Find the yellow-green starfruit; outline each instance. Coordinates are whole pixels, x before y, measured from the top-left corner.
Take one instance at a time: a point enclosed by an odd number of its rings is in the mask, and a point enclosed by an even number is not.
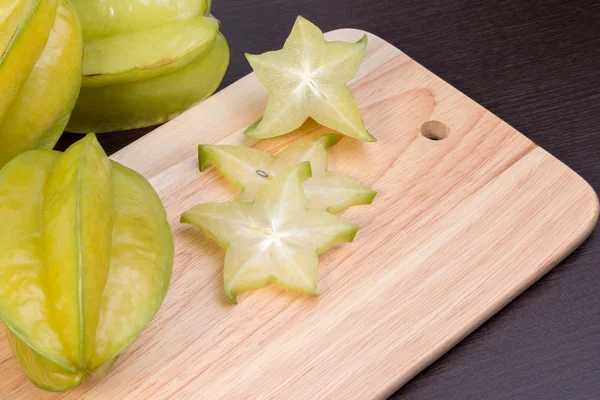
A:
[[[224,37],[218,32],[210,52],[173,73],[142,80],[112,85],[89,87],[83,87],[66,130],[77,133],[83,133],[91,131],[108,132],[150,126],[165,122],[182,112],[195,103],[208,97],[217,89],[228,65],[229,55],[229,47]]]
[[[83,64],[82,90],[67,130],[78,133],[115,131],[156,125],[174,117],[195,103],[208,97],[216,90],[222,79],[229,62],[229,49],[225,38],[219,33],[220,23],[209,14],[211,5],[209,0],[169,0],[158,2],[150,2],[142,0],[74,0],[74,5],[81,17],[85,41],[85,53]]]
[[[82,33],[77,15],[68,0],[13,0],[0,3],[0,167],[21,152],[36,148],[53,148],[67,123],[79,92],[81,80],[83,45]]]
[[[0,172],[0,301],[0,318],[8,328],[11,348],[29,379],[44,390],[63,391],[75,387],[88,377],[101,375],[107,371],[120,353],[133,342],[161,305],[169,285],[173,259],[173,239],[162,203],[150,184],[139,174],[108,159],[94,135],[90,134],[62,153],[50,150],[34,150],[23,153],[12,159]]]

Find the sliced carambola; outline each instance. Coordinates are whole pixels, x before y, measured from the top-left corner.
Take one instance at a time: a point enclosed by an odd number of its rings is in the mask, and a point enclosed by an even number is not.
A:
[[[258,78],[270,92],[264,116],[244,132],[248,136],[258,138],[267,138],[285,134],[299,128],[309,116],[322,125],[354,138],[365,141],[376,141],[367,131],[353,95],[346,85],[355,75],[365,55],[367,44],[366,35],[356,43],[338,42],[327,42],[319,28],[302,17],[298,17],[291,33],[281,50],[268,52],[260,55],[246,55]]]
[[[226,250],[224,272],[224,286],[227,297],[235,304],[238,293],[275,283],[286,289],[314,295],[318,295],[318,255],[343,242],[352,242],[358,227],[324,211],[306,208],[306,198],[301,183],[311,176],[310,162],[304,162],[288,168],[258,189],[254,203],[235,202],[220,204],[198,204],[182,215],[181,221],[202,229],[222,247]]]
[[[29,151],[14,158],[0,172],[0,272],[0,316],[11,332],[11,346],[29,378],[38,385],[49,390],[65,390],[95,372],[102,371],[131,343],[153,316],[162,302],[169,283],[173,256],[173,241],[162,203],[148,182],[138,174],[108,159],[93,134],[72,145],[64,154],[48,150]]]
[[[253,201],[255,195],[259,188],[288,167],[304,161],[309,161],[312,169],[312,177],[304,182],[304,188],[307,198],[307,207],[336,212],[353,205],[370,204],[376,193],[345,176],[327,169],[327,162],[328,156],[326,148],[337,143],[338,135],[324,135],[307,139],[297,143],[285,149],[275,157],[257,150],[243,146],[221,145],[199,145],[199,166],[202,171],[212,164],[232,183],[238,185],[241,191],[236,200],[244,202]]]
[[[82,87],[80,94],[67,127],[67,131],[79,133],[96,132],[109,132],[155,125],[166,121],[181,113],[194,104],[210,96],[218,87],[223,77],[229,62],[229,48],[223,35],[218,33],[209,52],[205,55],[199,57],[175,72],[145,80],[97,87]]]
[[[149,29],[156,27],[171,21],[187,19],[199,15],[206,15],[210,10],[210,0],[162,0],[158,1],[138,0],[117,0],[108,2],[104,0],[71,0],[79,15],[82,23],[85,38],[98,37],[106,37],[112,35]]]
[[[0,167],[19,153],[34,148],[52,148],[64,130],[78,95],[81,81],[81,62],[83,51],[83,41],[77,15],[68,0],[59,0],[54,23],[46,44],[35,65],[7,111],[0,126]]]
[[[209,52],[213,44],[219,28],[219,23],[213,17],[197,16],[183,21],[173,21],[155,28],[105,37],[87,39],[85,45],[85,54],[83,62],[83,87],[89,87],[100,86],[137,81],[167,74],[177,70]]]

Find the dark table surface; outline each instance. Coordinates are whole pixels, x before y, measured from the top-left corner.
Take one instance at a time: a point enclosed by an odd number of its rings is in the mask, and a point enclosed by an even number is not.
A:
[[[259,53],[281,46],[297,15],[301,14],[318,25],[325,31],[345,27],[359,28],[373,33],[391,43],[493,112],[570,166],[600,192],[600,2],[592,0],[452,0],[214,0],[213,12],[223,24],[222,30],[230,42],[233,59],[221,87],[231,84],[251,71],[243,52]],[[584,244],[550,273],[457,346],[393,395],[393,399],[486,399],[569,400],[600,399],[600,233],[597,229]],[[151,130],[101,135],[100,140],[109,155]],[[62,150],[78,137],[67,133],[58,144]]]

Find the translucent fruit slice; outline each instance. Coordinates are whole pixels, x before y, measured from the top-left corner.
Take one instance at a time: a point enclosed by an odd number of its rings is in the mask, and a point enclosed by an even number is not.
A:
[[[219,29],[219,23],[213,17],[197,16],[184,21],[174,21],[155,28],[101,38],[88,39],[85,44],[85,54],[83,62],[83,87],[90,87],[136,81],[170,73],[188,64],[195,59],[209,52]]]
[[[324,211],[307,209],[302,183],[311,176],[310,162],[304,162],[288,168],[259,189],[253,203],[234,202],[222,204],[199,204],[184,213],[180,222],[192,224],[200,228],[226,250],[224,272],[224,287],[227,296],[234,304],[239,293],[275,283],[288,290],[297,291],[317,296],[318,270],[318,255],[325,252],[335,245],[353,240],[358,227]]]
[[[219,145],[199,145],[199,166],[202,171],[212,164],[225,176],[227,180],[240,187],[241,191],[236,200],[243,202],[251,202],[260,187],[282,172],[288,167],[304,161],[310,161],[312,172],[312,177],[304,182],[304,188],[307,198],[307,206],[311,208],[336,212],[353,205],[370,204],[377,193],[345,176],[327,169],[327,148],[337,143],[338,135],[323,135],[304,140],[289,147],[275,157],[257,150],[243,146]]]
[[[260,55],[246,55],[259,80],[269,89],[270,93],[264,116],[244,132],[248,137],[267,138],[286,134],[300,127],[308,117],[321,124],[345,135],[365,141],[376,141],[374,137],[367,132],[355,100],[350,90],[346,85],[355,75],[365,55],[367,44],[366,35],[356,43],[336,42],[327,42],[319,28],[302,17],[298,17],[291,33],[281,50],[268,52]]]

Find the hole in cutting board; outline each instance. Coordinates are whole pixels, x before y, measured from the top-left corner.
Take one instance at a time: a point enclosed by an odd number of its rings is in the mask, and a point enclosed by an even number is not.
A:
[[[433,140],[440,140],[445,139],[448,135],[450,131],[449,127],[445,124],[439,121],[432,120],[426,122],[422,124],[420,130],[422,135],[427,138]]]

